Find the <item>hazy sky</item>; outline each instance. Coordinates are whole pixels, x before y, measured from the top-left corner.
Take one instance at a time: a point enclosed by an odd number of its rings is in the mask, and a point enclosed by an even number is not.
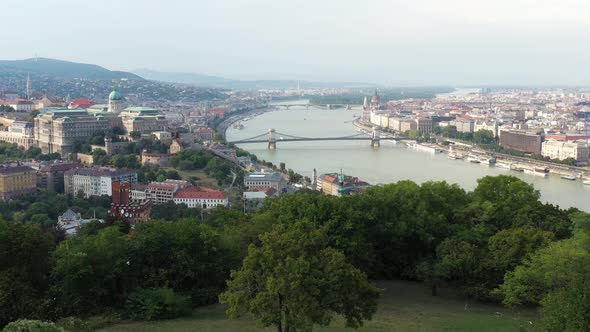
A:
[[[590,0],[327,0],[52,0],[1,0],[3,35],[0,59],[20,59],[38,56],[99,64],[110,69],[127,70],[144,67],[158,70],[194,72],[243,79],[283,79],[364,81],[398,85],[451,84],[590,85]]]

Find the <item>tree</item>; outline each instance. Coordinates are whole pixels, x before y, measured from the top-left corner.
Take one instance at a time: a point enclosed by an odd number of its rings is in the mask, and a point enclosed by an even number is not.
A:
[[[131,247],[130,266],[136,273],[137,286],[145,288],[169,287],[176,291],[191,296],[194,304],[203,305],[216,302],[217,296],[224,286],[224,281],[228,276],[230,268],[226,266],[225,251],[220,249],[218,243],[218,237],[205,225],[195,222],[195,219],[185,219],[166,223],[157,221],[139,224],[131,236]]]
[[[411,139],[417,139],[419,136],[419,132],[416,130],[408,130],[406,135]]]
[[[141,133],[137,131],[131,131],[129,134],[130,137],[135,140],[141,137]]]
[[[481,144],[494,144],[496,141],[493,132],[489,130],[488,130],[481,129],[474,133],[473,134],[473,139],[476,143]]]
[[[328,246],[328,238],[322,230],[305,221],[300,221],[289,225],[277,225],[269,232],[261,235],[261,246],[250,245],[247,255],[240,270],[233,272],[228,284],[228,290],[220,296],[221,302],[229,305],[228,313],[231,318],[235,318],[246,312],[255,316],[264,327],[275,326],[279,332],[296,331],[311,331],[314,324],[328,326],[335,314],[344,316],[347,327],[360,327],[364,320],[370,319],[376,310],[376,300],[380,291],[368,281],[366,275],[346,261],[346,257],[339,251]]]
[[[47,288],[50,270],[50,252],[54,247],[54,240],[49,234],[43,233],[38,225],[29,224],[9,223],[0,220],[0,327],[19,318],[28,317],[35,313]]]
[[[27,158],[33,159],[35,158],[39,155],[42,155],[42,151],[40,148],[36,147],[31,147],[26,151],[25,156]]]
[[[107,156],[105,151],[101,149],[96,149],[92,152],[93,158],[93,162],[95,165],[99,165],[103,166],[107,164],[109,162],[109,158]]]
[[[292,183],[297,183],[302,179],[302,175],[301,175],[297,173],[291,169],[289,169],[287,173],[289,178],[289,181]]]
[[[111,164],[117,168],[123,168],[127,166],[127,158],[123,155],[114,155],[111,159]]]
[[[574,225],[574,237],[557,242],[550,246],[539,250],[513,271],[506,274],[505,281],[498,291],[503,295],[505,304],[512,306],[527,304],[541,304],[541,322],[544,329],[548,331],[587,331],[590,324],[590,304],[587,300],[590,296],[590,249],[590,214],[578,212],[573,215]]]
[[[213,137],[213,141],[218,142],[224,142],[224,139],[222,134],[218,132],[216,132]]]
[[[121,304],[125,298],[125,293],[135,286],[131,279],[132,272],[129,259],[130,249],[129,241],[126,234],[120,232],[119,227],[113,226],[99,231],[97,235],[75,236],[61,243],[55,252],[55,264],[52,275],[53,285],[51,291],[51,297],[56,299],[49,306],[60,315],[64,315],[90,313],[102,308]]]
[[[449,126],[444,127],[442,130],[442,135],[445,137],[452,138],[456,138],[457,136],[458,131],[456,126],[449,125]]]

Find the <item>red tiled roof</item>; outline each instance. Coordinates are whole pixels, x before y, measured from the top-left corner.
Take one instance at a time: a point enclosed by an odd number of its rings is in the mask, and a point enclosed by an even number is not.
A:
[[[83,108],[87,108],[91,106],[96,104],[96,103],[86,98],[79,98],[74,100],[69,104],[72,106]]]
[[[330,182],[334,183],[332,182],[337,182],[338,180],[337,178],[327,175],[326,174],[325,179],[326,181]]]
[[[184,198],[205,199],[225,199],[226,195],[223,192],[208,188],[200,187],[187,187],[179,190],[175,193],[174,198]]]

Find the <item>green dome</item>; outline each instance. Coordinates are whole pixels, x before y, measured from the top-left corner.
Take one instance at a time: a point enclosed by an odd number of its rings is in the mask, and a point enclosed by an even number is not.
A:
[[[114,90],[109,94],[109,100],[122,100],[123,98],[121,94],[118,91]]]

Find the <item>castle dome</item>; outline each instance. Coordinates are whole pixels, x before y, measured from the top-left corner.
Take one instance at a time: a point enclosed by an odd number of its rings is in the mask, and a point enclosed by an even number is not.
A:
[[[113,90],[109,95],[109,100],[122,100],[123,98],[121,94],[121,93],[116,90]]]

